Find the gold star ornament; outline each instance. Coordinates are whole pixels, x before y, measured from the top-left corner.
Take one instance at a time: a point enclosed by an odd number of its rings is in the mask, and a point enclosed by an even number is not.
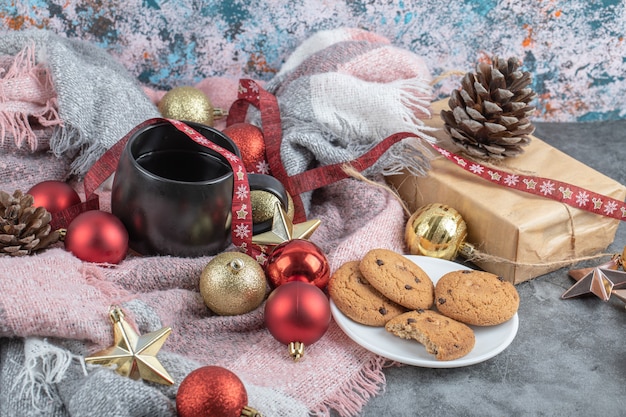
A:
[[[109,314],[111,320],[113,324],[114,338],[114,345],[85,358],[86,363],[98,364],[108,366],[116,366],[115,371],[119,374],[136,380],[140,379],[170,386],[174,381],[156,357],[158,352],[171,332],[171,328],[168,327],[139,336],[135,331],[124,319],[124,312],[117,306],[113,306]]]
[[[258,234],[252,238],[252,242],[258,245],[265,246],[276,246],[284,242],[294,239],[308,239],[319,226],[322,221],[315,219],[301,223],[293,224],[290,218],[285,211],[280,202],[276,201],[274,205],[274,212],[272,226],[270,231]]]

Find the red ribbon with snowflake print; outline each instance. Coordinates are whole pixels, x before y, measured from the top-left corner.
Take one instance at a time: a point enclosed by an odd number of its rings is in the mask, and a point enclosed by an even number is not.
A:
[[[472,160],[463,157],[441,148],[436,145],[432,145],[440,154],[460,167],[492,183],[561,202],[573,207],[620,220],[626,220],[626,204],[620,201],[574,185],[553,179],[535,176],[515,174],[482,165]]]
[[[239,81],[238,92],[238,98],[230,107],[226,125],[243,122],[246,118],[248,107],[252,105],[260,110],[262,128],[266,151],[266,156],[272,175],[280,181],[292,198],[294,206],[294,222],[300,222],[305,220],[304,207],[299,193],[306,191],[294,187],[291,182],[291,178],[286,171],[282,162],[280,149],[282,141],[282,129],[279,106],[276,97],[258,85],[255,81],[248,79],[243,79]]]

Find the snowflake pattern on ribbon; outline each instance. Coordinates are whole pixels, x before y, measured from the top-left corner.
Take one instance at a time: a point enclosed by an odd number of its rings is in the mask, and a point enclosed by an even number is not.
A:
[[[251,210],[247,209],[251,207],[250,196],[250,191],[247,174],[242,161],[239,157],[226,149],[212,142],[191,127],[180,121],[171,119],[167,119],[171,124],[197,143],[215,151],[225,158],[229,163],[234,174],[233,177],[234,182],[232,206],[232,218],[231,233],[232,243],[244,252],[249,253],[252,247],[252,217]]]
[[[266,175],[270,175],[271,173],[269,163],[265,160],[261,160],[255,166],[257,173]]]
[[[249,79],[241,79],[238,88],[238,98],[245,100],[250,103],[256,107],[260,107],[260,88],[258,84],[254,81]]]
[[[626,220],[626,203],[617,200],[571,184],[552,179],[542,177],[513,174],[493,168],[489,168],[432,144],[434,149],[447,159],[453,162],[465,170],[496,184],[558,201],[573,207],[620,220]]]

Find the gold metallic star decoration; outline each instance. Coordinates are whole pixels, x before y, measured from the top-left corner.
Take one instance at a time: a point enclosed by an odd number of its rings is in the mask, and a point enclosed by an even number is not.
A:
[[[626,272],[617,270],[622,263],[619,255],[614,257],[608,262],[596,267],[570,271],[569,275],[578,281],[564,293],[562,294],[561,298],[566,299],[588,294],[593,294],[604,301],[609,301],[611,294],[615,294],[618,289],[626,288]]]
[[[276,246],[292,239],[308,239],[319,226],[322,221],[315,219],[296,224],[293,224],[290,218],[285,211],[280,202],[275,202],[274,207],[274,213],[273,217],[272,230],[253,236],[252,242],[261,246]]]
[[[85,362],[109,366],[116,365],[115,371],[119,374],[136,380],[140,378],[144,380],[167,385],[172,385],[174,381],[155,356],[171,332],[171,328],[168,327],[139,336],[124,319],[124,313],[119,307],[113,306],[109,314],[111,320],[113,324],[114,338],[114,345],[85,358]]]

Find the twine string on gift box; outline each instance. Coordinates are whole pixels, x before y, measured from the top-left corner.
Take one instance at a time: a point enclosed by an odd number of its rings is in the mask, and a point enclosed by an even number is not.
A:
[[[557,269],[578,263],[608,257],[614,256],[616,253],[602,253],[593,255],[569,258],[557,261],[545,262],[519,262],[489,254],[475,250],[471,255],[466,258],[467,261],[472,262],[501,263],[519,267],[529,267],[544,268],[548,267]]]

